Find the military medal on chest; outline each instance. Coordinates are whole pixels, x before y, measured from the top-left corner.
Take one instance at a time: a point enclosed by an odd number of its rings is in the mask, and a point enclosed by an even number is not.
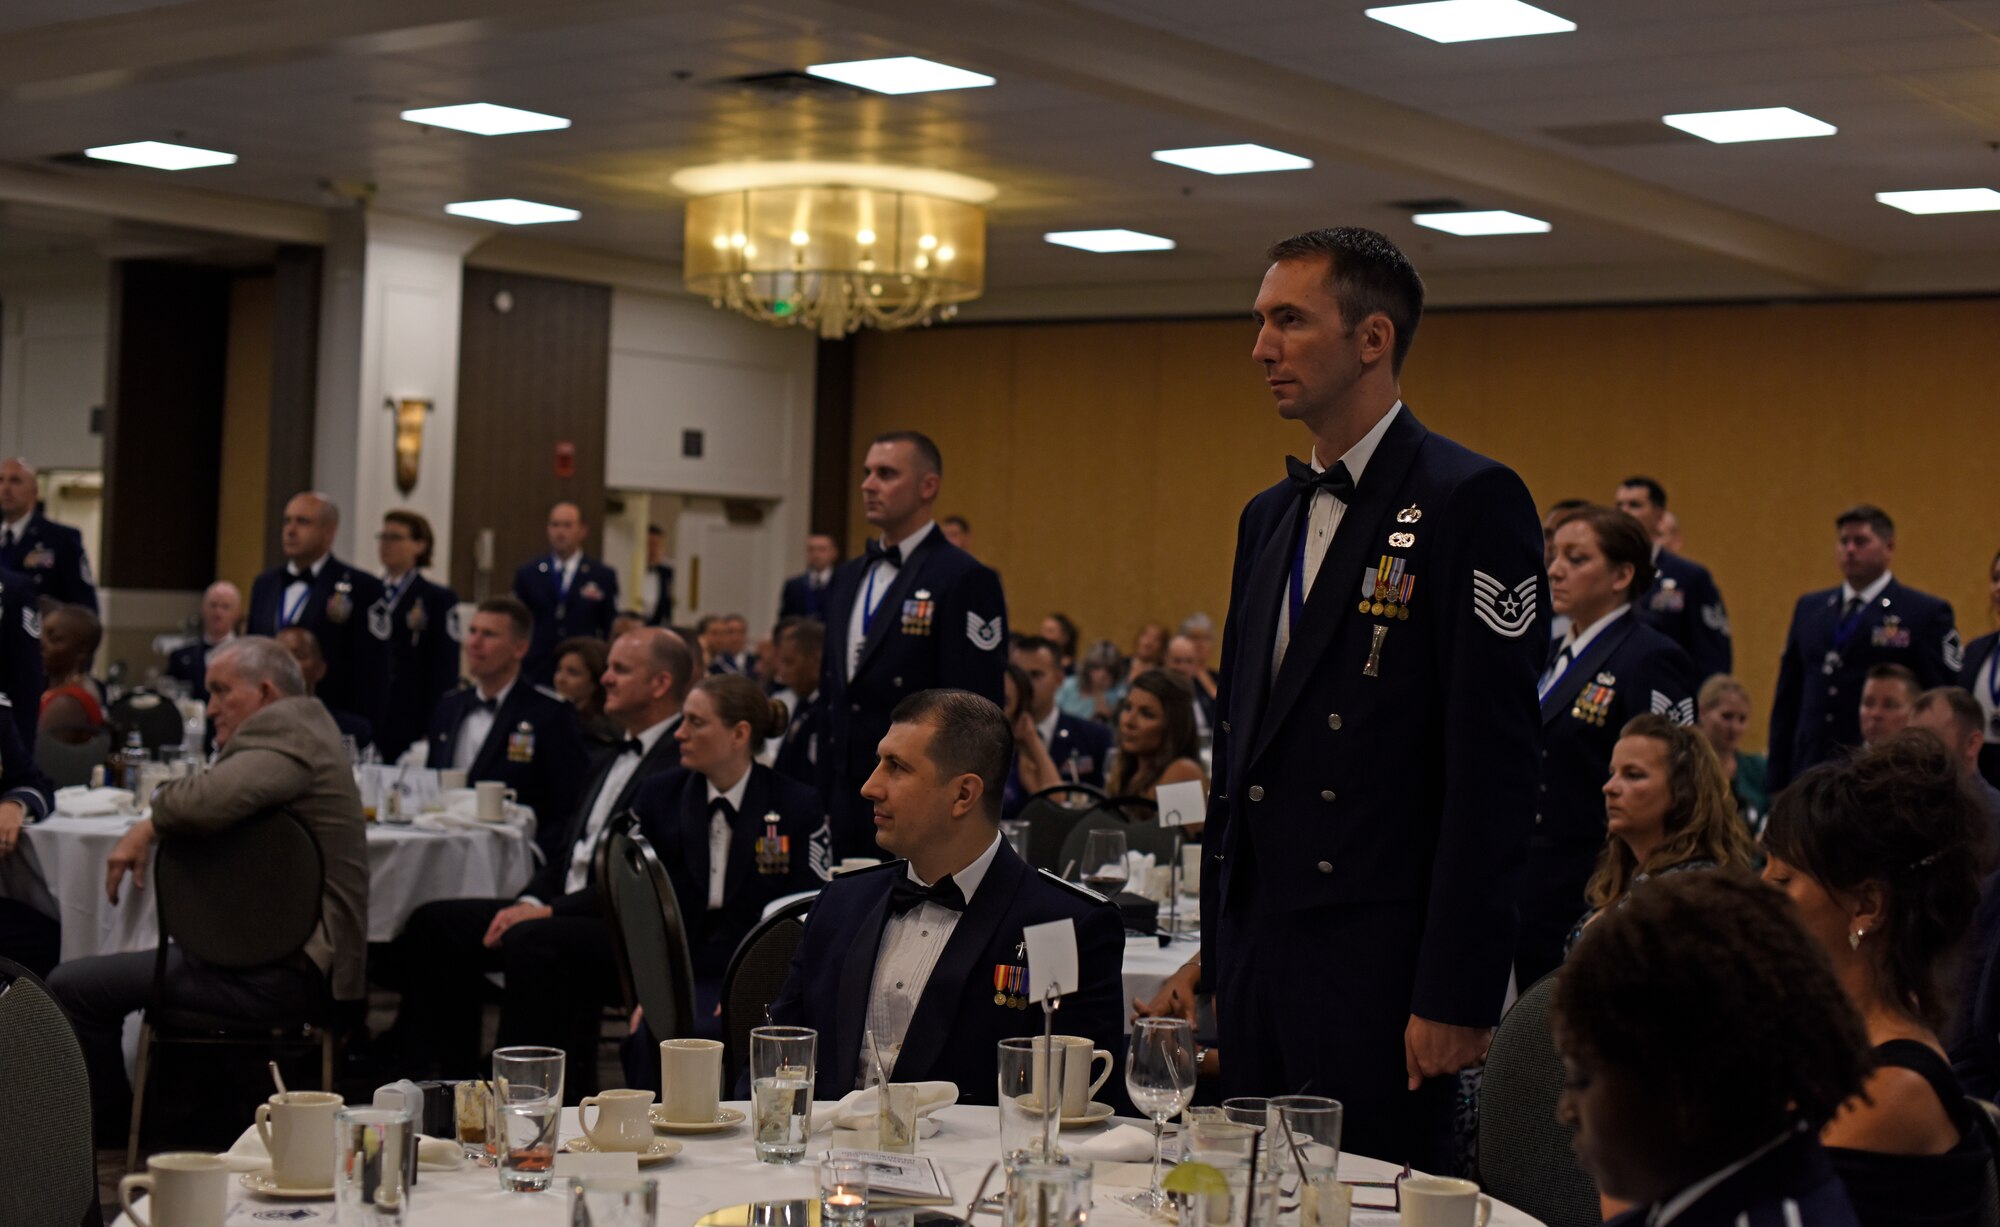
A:
[[[755,841],[755,856],[758,873],[766,875],[784,874],[789,872],[789,837],[779,834],[780,815],[770,811],[764,818],[765,827],[764,834]]]
[[[327,601],[326,614],[329,621],[336,624],[345,624],[353,613],[352,585],[351,581],[343,579],[335,585],[335,589]]]
[[[930,591],[926,589],[918,589],[911,598],[902,603],[901,630],[904,635],[928,635],[932,633],[935,611],[935,602]]]
[[[1383,555],[1375,568],[1365,569],[1359,611],[1373,616],[1407,620],[1416,577],[1407,570],[1407,559],[1399,556]]]
[[[1025,990],[1027,982],[1027,969],[1024,965],[997,964],[994,970],[995,1004],[1015,1009],[1025,1009],[1027,1005]]]
[[[1596,727],[1603,727],[1607,722],[1615,696],[1616,677],[1608,672],[1600,672],[1593,681],[1580,691],[1571,709],[1571,716]]]
[[[535,745],[535,735],[533,727],[528,721],[522,721],[508,737],[507,754],[509,762],[527,763],[533,761]]]

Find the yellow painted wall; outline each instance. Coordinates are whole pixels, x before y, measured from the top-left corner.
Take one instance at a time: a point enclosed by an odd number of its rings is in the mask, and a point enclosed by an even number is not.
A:
[[[1450,312],[1426,318],[1405,371],[1404,395],[1426,425],[1516,468],[1542,505],[1567,496],[1609,499],[1620,477],[1646,471],[1666,485],[1690,555],[1714,570],[1736,626],[1737,667],[1761,710],[1767,708],[1790,610],[1801,591],[1834,584],[1832,516],[1858,500],[1881,503],[1899,524],[1898,578],[1953,601],[1966,640],[1991,628],[1985,576],[2000,534],[2000,299],[1986,300]],[[1278,421],[1249,352],[1254,336],[1248,320],[973,327],[862,335],[855,378],[855,470],[871,436],[895,428],[920,428],[938,440],[947,464],[939,514],[964,514],[974,525],[974,552],[1002,572],[1013,621],[1028,626],[1052,608],[1070,613],[1086,636],[1129,642],[1138,625],[1203,609],[1223,618],[1237,516],[1249,496],[1282,476],[1284,453],[1307,454],[1304,431]],[[850,541],[866,535],[856,498]]]

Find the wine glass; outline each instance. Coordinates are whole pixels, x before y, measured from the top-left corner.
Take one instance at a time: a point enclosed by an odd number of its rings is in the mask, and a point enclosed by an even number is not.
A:
[[[1185,1019],[1154,1017],[1135,1020],[1130,1037],[1126,1069],[1126,1087],[1134,1106],[1151,1117],[1156,1127],[1151,1189],[1120,1199],[1132,1207],[1148,1213],[1159,1210],[1167,1200],[1161,1186],[1161,1151],[1166,1121],[1182,1110],[1192,1097],[1196,1083],[1193,1030]]]
[[[1118,830],[1093,830],[1086,833],[1081,866],[1081,880],[1087,886],[1108,898],[1114,897],[1125,888],[1128,876],[1125,832]]]

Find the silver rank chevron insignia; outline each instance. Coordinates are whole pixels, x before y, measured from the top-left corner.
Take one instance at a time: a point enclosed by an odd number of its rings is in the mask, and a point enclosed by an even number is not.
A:
[[[1675,702],[1658,690],[1651,690],[1650,709],[1652,714],[1664,716],[1679,725],[1692,725],[1694,721],[1694,700],[1690,697]]]
[[[967,611],[967,636],[974,646],[983,651],[990,651],[998,648],[1004,639],[1004,615],[996,615],[990,619],[982,619],[975,613]]]
[[[1472,571],[1474,614],[1497,634],[1509,638],[1518,638],[1533,624],[1537,611],[1536,579],[1532,575],[1510,588],[1494,577],[1476,568]]]

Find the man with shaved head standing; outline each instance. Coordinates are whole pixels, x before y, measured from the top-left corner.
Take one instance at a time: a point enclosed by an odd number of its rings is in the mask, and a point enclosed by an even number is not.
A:
[[[197,638],[170,653],[165,674],[186,684],[192,697],[205,701],[207,696],[205,678],[207,657],[217,648],[236,637],[236,628],[242,616],[242,598],[239,588],[227,581],[216,581],[204,593],[200,607],[201,628]]]
[[[546,529],[550,551],[518,567],[512,591],[533,614],[534,637],[522,670],[534,684],[551,685],[556,661],[556,646],[573,635],[608,639],[618,607],[619,584],[616,571],[601,560],[584,554],[583,547],[589,528],[577,503],[559,502],[550,509]]]
[[[47,519],[41,506],[37,470],[20,457],[0,461],[0,564],[31,577],[38,596],[50,603],[82,605],[94,613],[98,611],[96,589],[79,530]]]
[[[385,593],[379,579],[334,557],[332,552],[340,511],[328,497],[315,491],[296,494],[285,506],[281,537],[284,564],[263,573],[253,582],[247,633],[273,637],[285,626],[301,626],[313,632],[328,668],[318,695],[329,708],[350,713],[378,727],[384,718],[389,676],[388,625],[368,616]]]

